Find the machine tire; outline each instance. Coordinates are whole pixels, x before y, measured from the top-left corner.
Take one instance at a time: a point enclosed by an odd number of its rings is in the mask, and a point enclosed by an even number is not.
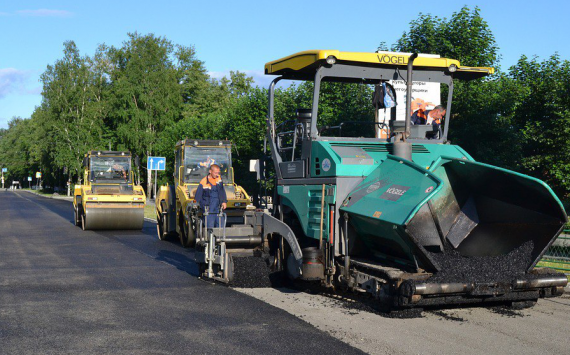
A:
[[[157,219],[157,226],[158,236],[159,240],[165,241],[169,240],[170,236],[170,234],[164,231],[167,229],[167,224],[166,226],[167,221],[164,217],[160,217],[162,218]]]
[[[86,228],[86,217],[84,213],[81,213],[81,227],[84,232],[86,230],[85,226]]]
[[[168,230],[168,215],[166,215],[167,219],[161,212],[160,217],[157,214],[157,232],[159,240],[166,241],[170,239],[172,233],[166,232],[164,232]],[[168,211],[166,203],[163,199],[160,203],[160,212]]]
[[[160,240],[164,240],[164,231],[162,218],[157,217],[157,231],[158,239]]]
[[[183,247],[186,248],[193,248],[195,245],[196,239],[195,232],[191,224],[192,222],[193,221],[189,221],[187,224],[184,217],[182,213],[181,215],[180,222],[181,230],[180,241]]]
[[[81,222],[81,219],[79,211],[79,204],[74,210],[74,225],[76,226],[80,226]]]

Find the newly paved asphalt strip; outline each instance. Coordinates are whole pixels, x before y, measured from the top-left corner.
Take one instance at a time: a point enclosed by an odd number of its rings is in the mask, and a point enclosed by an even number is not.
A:
[[[157,239],[154,224],[146,222],[143,231],[104,232],[84,231],[72,224],[72,208],[69,201],[45,198],[25,192],[1,191],[0,196],[0,354],[43,354],[60,353],[81,354],[108,353],[119,354],[270,353],[351,354],[360,352],[287,312],[232,289],[198,280],[191,252],[174,243],[162,242]]]

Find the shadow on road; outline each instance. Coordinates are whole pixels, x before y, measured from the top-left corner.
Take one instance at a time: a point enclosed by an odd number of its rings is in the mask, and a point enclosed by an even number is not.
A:
[[[168,250],[160,250],[157,257],[155,259],[169,264],[174,266],[178,269],[186,272],[194,276],[199,276],[199,272],[197,264],[194,261],[190,256],[188,252],[187,255],[181,253]]]

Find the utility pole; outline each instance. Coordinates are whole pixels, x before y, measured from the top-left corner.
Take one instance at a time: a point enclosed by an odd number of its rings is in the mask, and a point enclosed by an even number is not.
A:
[[[4,185],[5,181],[4,176],[4,172],[7,172],[7,168],[2,168],[1,171],[1,178],[2,188],[3,190],[5,186]]]
[[[154,181],[154,199],[156,199],[157,183],[157,171],[159,170],[154,170],[155,174]]]

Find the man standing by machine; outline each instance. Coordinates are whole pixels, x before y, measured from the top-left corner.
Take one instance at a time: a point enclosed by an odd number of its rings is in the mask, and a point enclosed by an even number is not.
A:
[[[205,217],[205,222],[208,228],[216,228],[220,227],[220,221],[218,214],[222,208],[222,210],[226,209],[227,203],[227,196],[220,175],[220,167],[216,164],[211,164],[209,170],[209,174],[201,180],[196,191],[195,198],[196,201],[199,205],[202,213],[209,213]],[[225,220],[221,223],[225,224]]]

